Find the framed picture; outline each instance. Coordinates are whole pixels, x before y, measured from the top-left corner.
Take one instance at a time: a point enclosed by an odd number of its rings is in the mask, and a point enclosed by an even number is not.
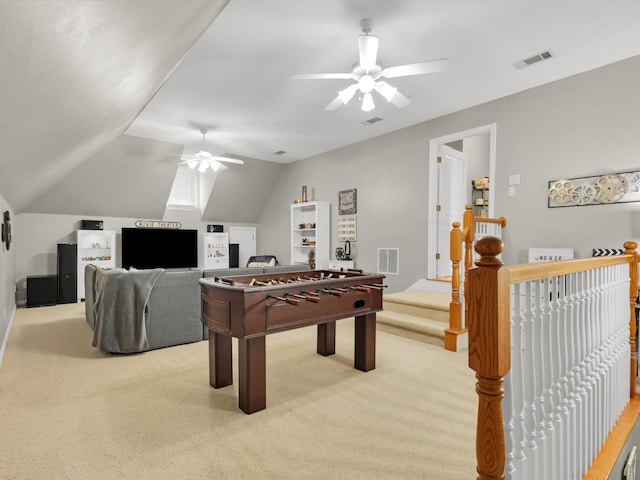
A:
[[[351,215],[357,213],[357,189],[348,189],[350,190],[338,191],[338,215]]]

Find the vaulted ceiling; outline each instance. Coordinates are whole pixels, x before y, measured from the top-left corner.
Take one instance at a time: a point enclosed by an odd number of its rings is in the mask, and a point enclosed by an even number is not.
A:
[[[207,146],[212,153],[244,158],[245,166],[232,165],[217,175],[211,197],[201,216],[206,221],[257,222],[271,188],[288,163],[640,54],[640,1],[529,0],[443,1],[277,0],[166,0],[125,2],[118,0],[0,0],[0,132],[0,193],[16,212],[60,213],[161,219],[178,161],[167,154],[193,153],[203,145],[199,128],[208,127]],[[358,57],[357,40],[361,18],[373,18],[373,34],[381,38],[378,57],[383,67],[448,57],[451,66],[446,72],[388,80],[412,101],[402,110],[375,96],[376,110],[363,113],[356,100],[331,112],[323,109],[350,80],[290,80],[290,73],[348,72]],[[514,67],[516,62],[551,49],[552,58],[521,70]],[[239,188],[249,193],[242,202],[227,202]],[[370,126],[361,123],[373,116],[383,120]]]

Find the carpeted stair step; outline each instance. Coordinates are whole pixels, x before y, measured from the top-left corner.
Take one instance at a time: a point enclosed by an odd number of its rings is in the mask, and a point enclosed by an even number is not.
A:
[[[377,328],[383,331],[408,338],[439,346],[444,346],[444,331],[448,324],[426,318],[385,310],[377,313],[376,317],[377,321]]]
[[[450,294],[422,291],[406,291],[389,294],[383,296],[383,307],[385,311],[390,311],[441,322],[449,325],[449,304],[451,300]]]

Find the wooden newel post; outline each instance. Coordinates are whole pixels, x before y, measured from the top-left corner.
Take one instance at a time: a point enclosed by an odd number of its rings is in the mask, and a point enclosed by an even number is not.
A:
[[[498,257],[503,248],[502,241],[496,237],[487,236],[476,242],[475,249],[481,258],[476,262],[476,266],[468,271],[468,289],[465,294],[469,308],[468,314],[469,344],[469,365],[476,373],[476,391],[478,395],[478,412],[476,438],[476,451],[478,480],[488,480],[505,479],[504,473],[506,456],[503,423],[502,400],[504,396],[503,381],[510,368],[510,344],[509,285],[507,275],[501,273],[502,262]]]
[[[629,339],[631,354],[630,363],[630,398],[635,398],[636,382],[637,356],[636,333],[637,331],[635,307],[636,309],[636,299],[638,295],[637,278],[638,272],[637,243],[632,241],[624,242],[625,254],[631,254],[634,256],[629,266],[630,284],[630,321],[629,325],[630,329],[630,334]]]
[[[452,265],[452,290],[450,306],[449,323],[449,328],[445,329],[445,349],[452,351],[457,351],[457,337],[462,331],[462,305],[460,301],[460,291],[461,277],[460,272],[462,256],[462,235],[459,222],[454,222],[450,234],[450,258]]]

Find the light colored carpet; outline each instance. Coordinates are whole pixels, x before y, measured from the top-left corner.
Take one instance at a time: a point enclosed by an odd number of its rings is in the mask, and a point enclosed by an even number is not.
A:
[[[234,340],[234,386],[216,390],[209,386],[207,341],[127,356],[104,355],[91,346],[92,333],[84,319],[84,304],[71,304],[18,310],[0,371],[0,480],[76,479],[398,479],[475,479],[475,435],[476,401],[474,373],[468,368],[466,352],[452,353],[437,347],[379,331],[377,337],[377,368],[367,374],[353,369],[353,320],[338,321],[336,355],[327,358],[315,354],[315,326],[267,336],[267,409],[249,416],[238,409],[236,345]]]

